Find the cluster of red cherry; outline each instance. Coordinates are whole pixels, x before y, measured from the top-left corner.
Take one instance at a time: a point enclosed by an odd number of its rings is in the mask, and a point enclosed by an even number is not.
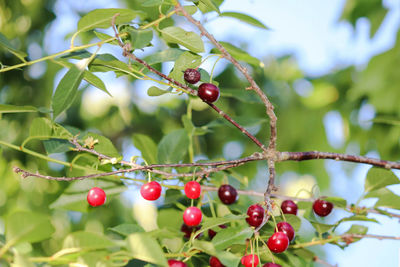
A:
[[[267,244],[268,248],[274,253],[282,253],[288,248],[289,244],[295,237],[295,231],[291,225],[287,222],[279,222],[276,226],[274,234],[268,239]],[[184,237],[189,238],[194,231],[197,231],[202,220],[202,213],[200,209],[194,206],[186,208],[183,214],[183,219],[184,223],[180,230],[185,233]],[[248,208],[246,221],[251,226],[256,228],[262,224],[265,214],[264,208],[258,204],[253,204]],[[158,199],[161,195],[162,188],[160,184],[154,180],[143,185],[140,190],[142,197],[147,200],[153,201]],[[237,199],[237,192],[235,188],[227,184],[219,186],[218,195],[221,202],[227,205],[233,204]],[[89,190],[87,197],[88,203],[92,206],[99,206],[104,204],[106,200],[106,194],[101,188],[95,187]],[[313,204],[313,212],[319,216],[324,217],[330,214],[333,208],[333,203],[321,199],[316,199]],[[201,193],[201,187],[199,183],[195,181],[191,181],[185,184],[184,189],[185,195],[191,199],[196,199],[200,197]],[[291,200],[284,200],[281,205],[281,213],[297,215],[298,206]],[[249,267],[256,266],[260,263],[257,254],[248,254],[242,257],[241,262],[244,266]],[[224,267],[217,257],[212,256],[209,261],[210,267]],[[186,267],[185,263],[177,260],[169,259],[169,266],[176,267]],[[262,267],[279,267],[279,264],[271,263],[266,263]],[[217,233],[211,229],[207,232],[211,240]],[[226,228],[226,225],[220,225],[219,228]]]

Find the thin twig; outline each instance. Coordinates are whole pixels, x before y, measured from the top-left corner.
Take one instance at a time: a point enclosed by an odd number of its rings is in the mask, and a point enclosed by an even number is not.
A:
[[[345,161],[359,163],[369,164],[371,165],[388,169],[400,169],[400,162],[395,162],[383,160],[361,156],[342,154],[337,153],[314,151],[308,151],[304,152],[280,152],[278,157],[279,157],[278,161],[294,160],[297,161],[311,160],[322,159],[331,159],[339,161]]]
[[[338,267],[338,265],[337,264],[333,265],[324,260],[323,260],[320,258],[316,256],[313,258],[313,261],[324,265],[330,267]]]

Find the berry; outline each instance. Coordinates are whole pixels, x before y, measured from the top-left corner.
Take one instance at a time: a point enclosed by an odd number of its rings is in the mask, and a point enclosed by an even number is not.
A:
[[[222,203],[229,205],[235,202],[237,198],[237,192],[235,188],[228,184],[223,184],[225,185],[221,185],[218,190],[218,195]]]
[[[313,211],[319,216],[324,217],[330,214],[333,208],[333,204],[332,203],[321,199],[318,199],[314,201],[313,206]]]
[[[208,235],[210,239],[211,241],[217,233],[218,232],[213,231],[215,230],[209,229],[208,231]],[[227,226],[225,225],[219,225],[219,227],[223,229],[227,228]]]
[[[257,255],[253,254],[249,254],[244,256],[241,258],[241,263],[246,267],[256,267],[259,263],[259,259]]]
[[[283,252],[288,248],[289,242],[288,236],[285,233],[281,232],[275,232],[268,240],[267,245],[271,251],[275,253],[279,253]]]
[[[185,193],[188,198],[192,199],[196,199],[200,196],[201,192],[201,187],[199,183],[195,181],[191,181],[187,183],[186,184],[184,188]]]
[[[200,229],[202,227],[193,227],[187,226],[187,225],[183,223],[180,230],[184,233],[184,237],[188,239],[190,238],[192,233]],[[195,237],[196,239],[200,237],[201,235],[202,237],[202,233],[199,234]]]
[[[189,226],[196,226],[200,224],[202,220],[202,213],[200,209],[196,207],[189,207],[184,211],[183,215],[183,219],[185,224]]]
[[[153,201],[158,199],[160,197],[161,193],[161,187],[159,183],[155,181],[152,181],[145,184],[141,187],[140,192],[142,196],[144,199]]]
[[[251,226],[257,227],[262,223],[264,216],[265,210],[258,204],[254,204],[250,206],[247,211],[248,218],[246,218],[247,223]]]
[[[297,212],[298,208],[296,204],[291,200],[284,200],[281,205],[281,209],[284,214],[290,214],[297,215]]]
[[[267,263],[262,266],[263,267],[283,267],[281,265],[274,263]]]
[[[289,223],[285,222],[281,222],[277,224],[277,226],[278,232],[282,232],[286,234],[290,242],[294,239],[295,235],[295,232],[293,228]],[[275,231],[276,233],[276,230]]]
[[[191,84],[195,84],[200,80],[201,76],[200,72],[199,71],[195,69],[189,69],[191,68],[187,69],[186,69],[184,73],[184,77],[185,81]]]
[[[210,267],[227,267],[221,263],[217,257],[212,256],[211,258],[210,256],[209,263]]]
[[[218,100],[220,92],[219,93],[219,88],[213,84],[209,83],[204,83],[200,85],[198,89],[198,96],[204,101],[210,103],[212,103]]]
[[[87,200],[89,204],[90,205],[94,207],[103,205],[105,203],[106,199],[106,194],[103,189],[96,187],[94,187],[90,189],[87,195]]]
[[[171,259],[167,261],[169,262],[168,263],[169,267],[187,267],[186,263],[176,260]]]

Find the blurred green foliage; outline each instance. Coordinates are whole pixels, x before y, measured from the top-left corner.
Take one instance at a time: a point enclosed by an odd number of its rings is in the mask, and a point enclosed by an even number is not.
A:
[[[126,77],[127,95],[123,101],[114,95],[109,102],[96,105],[95,100],[85,104],[85,93],[95,87],[82,83],[78,92],[68,95],[68,109],[53,124],[49,111],[55,86],[54,79],[63,66],[71,67],[66,60],[88,58],[90,54],[74,53],[56,61],[45,61],[45,73],[38,78],[32,76],[26,67],[0,74],[0,104],[37,107],[40,112],[18,113],[0,113],[0,140],[19,146],[30,136],[51,135],[53,139],[44,141],[35,139],[27,142],[24,148],[64,162],[73,162],[81,168],[70,167],[50,162],[3,145],[0,160],[0,246],[12,241],[13,250],[5,252],[0,265],[13,261],[16,266],[31,266],[27,259],[32,258],[38,262],[49,260],[49,256],[62,251],[51,263],[62,265],[75,260],[91,266],[100,261],[106,266],[125,265],[134,255],[137,261],[130,261],[129,266],[145,266],[140,260],[156,264],[165,264],[165,258],[156,256],[152,252],[166,250],[176,254],[183,244],[180,229],[180,205],[189,205],[181,193],[170,191],[159,211],[159,229],[150,235],[143,234],[135,213],[144,214],[133,208],[128,199],[121,196],[127,185],[138,186],[135,181],[110,178],[72,182],[60,182],[34,178],[22,179],[12,171],[14,166],[54,176],[77,176],[99,171],[111,171],[114,167],[110,164],[100,165],[96,156],[69,152],[70,146],[65,139],[77,134],[91,136],[100,141],[95,149],[117,159],[128,145],[134,145],[149,163],[189,162],[191,155],[187,148],[192,145],[194,157],[215,160],[230,156],[222,153],[228,142],[235,142],[243,148],[242,158],[258,150],[256,146],[197,99],[173,95],[160,101],[144,99],[143,94],[147,89],[131,75]],[[399,159],[400,114],[399,75],[397,65],[400,58],[400,44],[398,37],[395,46],[388,51],[374,57],[364,70],[359,71],[352,67],[338,70],[322,77],[310,78],[301,71],[292,57],[256,59],[243,50],[228,43],[222,43],[226,49],[250,68],[256,81],[275,105],[278,119],[278,149],[282,151],[296,151],[319,150],[345,153],[351,144],[358,146],[360,155],[377,150],[381,158],[395,161]],[[55,18],[53,11],[55,1],[32,0],[4,1],[0,2],[0,31],[18,51],[25,51],[34,43],[43,49],[46,32]],[[269,129],[265,108],[252,92],[244,90],[248,85],[237,73],[232,65],[228,65],[212,80],[222,89],[218,106],[263,141],[269,140]],[[221,223],[231,223],[236,227],[220,231],[222,235],[213,242],[195,241],[194,245],[211,255],[217,255],[231,264],[236,263],[239,252],[243,251],[249,228],[237,218],[254,200],[242,196],[237,203],[228,208],[220,204],[214,194],[216,214],[227,217],[206,221],[206,225],[213,229]],[[155,38],[167,40],[160,45],[153,41],[156,51],[146,58],[157,70],[167,72],[161,63],[168,61],[178,62],[170,76],[182,82],[181,71],[200,62],[202,58],[193,52],[202,52],[203,46],[186,45],[192,52],[183,52],[178,45],[186,42],[184,30],[177,30],[174,16],[162,20],[153,31]],[[378,29],[387,11],[379,1],[358,1],[348,0],[341,17],[354,25],[360,17],[367,17],[371,24],[371,36]],[[210,184],[217,186],[228,181],[243,190],[259,174],[266,176],[266,164],[261,162],[246,164],[229,171],[211,175]],[[322,190],[328,191],[330,183],[323,161],[277,163],[278,176],[290,170],[300,175],[311,174]],[[164,14],[171,10],[170,2],[136,0],[120,2],[141,14],[141,26],[160,18],[160,10]],[[118,81],[132,69],[141,70],[133,61],[131,66],[108,54],[95,57],[89,66],[90,73],[115,71]],[[342,117],[344,144],[334,147],[328,143],[324,117],[333,110]],[[294,266],[308,266],[313,254],[307,250],[294,250],[276,260]],[[107,205],[96,208],[89,207],[85,200],[87,190],[93,186],[102,186],[108,194]],[[382,196],[382,207],[386,207],[398,196],[391,196],[385,184],[368,193],[370,197]],[[150,43],[150,30],[142,32],[132,27],[125,30],[132,35],[146,37],[142,43],[133,43],[133,48],[146,48]],[[191,1],[204,13],[217,11],[222,1]],[[17,65],[21,60],[1,47],[0,60],[2,67]],[[376,113],[374,121],[359,123],[360,112],[366,104],[372,105]],[[192,259],[188,266],[203,266],[209,257],[203,253]],[[95,37],[93,33],[83,33],[78,38],[83,44]],[[239,15],[246,22],[264,28],[259,22]],[[85,80],[92,84],[96,83],[96,78],[84,76]],[[210,217],[211,207],[206,204],[205,213]],[[232,251],[220,251],[233,244]],[[317,230],[327,225],[315,223]],[[144,174],[134,174],[140,179],[145,179]],[[141,241],[146,247],[135,248]],[[25,228],[29,228],[28,233],[18,233]],[[97,33],[98,38],[107,39],[104,35]],[[268,260],[269,254],[264,253],[263,260]],[[97,87],[105,91],[102,84],[97,83]],[[153,95],[162,94],[153,88]],[[83,251],[67,250],[78,247]],[[195,34],[190,40],[201,38]],[[165,94],[172,88],[163,88]],[[165,38],[167,33],[176,36]],[[241,236],[231,236],[239,231]],[[223,236],[231,238],[223,242]]]

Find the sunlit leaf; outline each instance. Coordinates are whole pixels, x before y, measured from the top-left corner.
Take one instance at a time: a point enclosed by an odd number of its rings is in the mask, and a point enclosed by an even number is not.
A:
[[[373,167],[368,171],[367,175],[364,188],[365,192],[369,192],[388,186],[388,185],[399,184],[400,182],[399,178],[390,170],[383,169],[381,168]]]
[[[267,29],[269,28],[266,26],[261,22],[253,17],[243,13],[235,12],[222,12],[220,15],[220,16],[225,17],[230,17],[238,19],[249,24],[260,28]]]
[[[200,52],[204,52],[204,45],[202,40],[200,36],[197,34],[193,32],[188,32],[178,27],[172,26],[162,29],[161,32],[163,37],[166,42],[179,44],[187,48],[192,51],[197,53]]]
[[[132,138],[133,138],[133,142],[136,148],[140,150],[143,158],[147,161],[148,164],[153,164],[157,163],[157,146],[153,140],[149,137],[145,135],[141,134],[134,134]]]
[[[163,251],[157,241],[145,233],[135,233],[128,236],[128,241],[129,247],[132,257],[143,261],[148,262],[162,266],[168,266],[167,261],[164,255]]]
[[[83,78],[84,74],[84,69],[80,69],[73,65],[64,76],[59,83],[54,94],[52,99],[53,119],[57,118],[62,112],[71,106],[77,94],[79,86]]]
[[[158,151],[157,156],[159,163],[165,163],[163,164],[172,163],[176,163],[182,160],[187,152],[189,141],[188,135],[184,129],[180,129],[172,132],[164,136],[158,145]]]
[[[3,113],[15,113],[32,112],[38,112],[38,110],[36,107],[30,106],[18,106],[12,105],[0,104],[0,114]]]

